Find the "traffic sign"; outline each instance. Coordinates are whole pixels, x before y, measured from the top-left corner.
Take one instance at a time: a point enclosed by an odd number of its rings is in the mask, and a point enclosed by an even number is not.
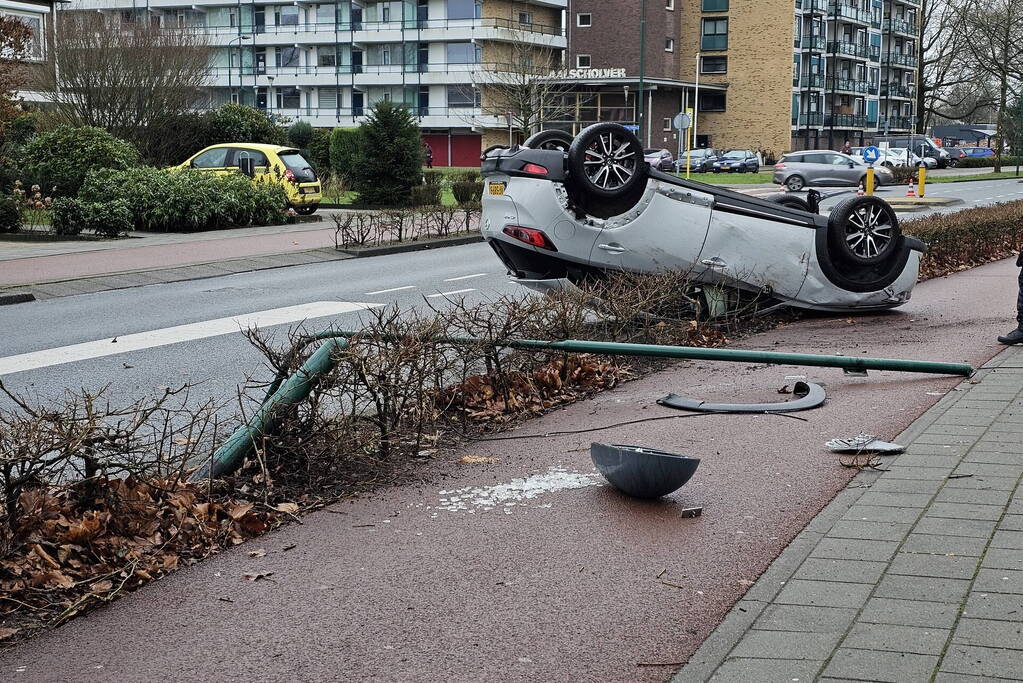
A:
[[[863,149],[862,156],[865,162],[869,164],[875,163],[880,159],[881,153],[880,149],[875,146],[868,146]]]
[[[676,130],[683,130],[687,129],[692,125],[692,121],[690,115],[684,112],[679,112],[674,118],[672,123]]]

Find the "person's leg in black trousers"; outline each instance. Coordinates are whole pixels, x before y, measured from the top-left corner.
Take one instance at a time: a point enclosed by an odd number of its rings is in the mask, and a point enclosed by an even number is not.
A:
[[[1000,343],[1011,345],[1023,343],[1023,251],[1017,259],[1017,266],[1021,267],[1020,273],[1018,279],[1017,310],[1017,328],[1005,335],[997,338]]]

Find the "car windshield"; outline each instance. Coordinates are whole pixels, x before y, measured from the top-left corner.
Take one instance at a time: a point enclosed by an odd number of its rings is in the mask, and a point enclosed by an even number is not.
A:
[[[725,154],[723,158],[728,159],[744,159],[746,156],[746,151],[734,150]]]
[[[644,154],[648,156],[660,154],[661,150],[657,149],[646,149],[645,151],[644,149]]]
[[[292,171],[300,182],[314,182],[317,178],[309,162],[305,160],[299,152],[295,151],[287,151],[279,154],[280,158],[284,163],[288,169]]]

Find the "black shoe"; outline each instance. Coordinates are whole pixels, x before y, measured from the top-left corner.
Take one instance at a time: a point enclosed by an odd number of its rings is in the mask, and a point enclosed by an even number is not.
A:
[[[1003,336],[998,336],[997,341],[1006,345],[1013,345],[1023,343],[1023,329],[1017,328]]]

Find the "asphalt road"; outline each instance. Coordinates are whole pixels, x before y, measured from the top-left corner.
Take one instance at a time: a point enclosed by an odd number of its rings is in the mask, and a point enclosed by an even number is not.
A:
[[[83,388],[93,391],[109,385],[109,395],[116,398],[137,398],[151,394],[158,387],[194,384],[193,398],[231,402],[247,376],[268,377],[260,355],[239,333],[196,338],[187,330],[178,335],[183,341],[14,372],[3,370],[3,361],[14,356],[157,330],[315,302],[350,302],[372,306],[396,304],[402,307],[444,305],[447,297],[480,301],[505,294],[524,294],[524,290],[506,281],[503,267],[486,245],[476,244],[439,250],[317,264],[54,299],[0,308],[0,375],[9,388],[45,399],[59,397],[65,390]],[[1012,179],[931,185],[927,195],[963,198],[965,203],[939,209],[949,211],[1023,198],[1023,184]],[[357,326],[366,313],[359,310],[307,320],[304,327],[317,330],[329,325]],[[279,339],[302,322],[298,316],[293,321],[269,327]],[[825,202],[824,211],[850,195],[844,192]],[[902,195],[902,188],[883,188],[881,196]],[[903,215],[905,219],[927,216],[922,212]]]
[[[14,356],[101,340],[114,347],[113,337],[122,341],[130,335],[239,315],[317,302],[351,302],[377,306],[396,304],[404,308],[445,305],[448,297],[477,301],[523,290],[507,281],[501,264],[485,244],[476,244],[440,250],[309,265],[40,301],[0,308],[0,364]],[[192,383],[194,399],[230,400],[247,375],[268,377],[260,354],[238,333],[199,338],[95,358],[0,374],[9,388],[45,399],[58,397],[67,389],[85,388],[94,391],[109,384],[109,396],[121,398],[149,396],[158,387]],[[316,330],[332,325],[358,327],[364,310],[306,320],[305,328]],[[300,320],[265,328],[283,340],[288,330],[303,324]]]

